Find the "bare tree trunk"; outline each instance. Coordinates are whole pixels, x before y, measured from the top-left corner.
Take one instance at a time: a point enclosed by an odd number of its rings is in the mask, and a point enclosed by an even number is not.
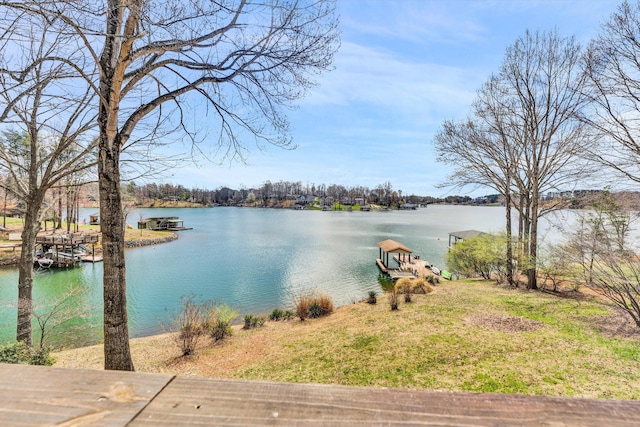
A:
[[[511,193],[508,189],[510,185],[508,181],[507,186],[507,190],[505,195],[506,215],[506,254],[507,282],[510,286],[514,286],[513,267],[513,243],[512,234],[511,227],[512,229],[511,207],[512,203],[511,198]]]
[[[68,234],[71,230],[71,218],[72,212],[71,203],[72,197],[70,188],[67,188],[66,195],[66,212],[67,232]]]
[[[36,236],[40,228],[40,223],[38,219],[38,213],[42,200],[27,204],[27,209],[25,213],[24,229],[21,236],[22,240],[22,244],[19,268],[18,299],[17,330],[16,337],[17,341],[22,341],[31,347],[32,341],[32,314],[33,306],[32,299],[33,277],[33,271],[35,244]]]
[[[60,187],[58,189],[58,203],[57,220],[57,224],[55,224],[56,220],[56,216],[54,213],[54,221],[55,229],[62,229],[62,191]]]
[[[103,283],[104,317],[104,347],[105,369],[134,371],[134,367],[130,353],[126,293],[126,270],[124,250],[124,222],[121,197],[119,164],[122,136],[118,130],[118,119],[120,96],[126,66],[122,57],[127,55],[133,41],[121,36],[120,32],[126,9],[116,0],[109,0],[108,5],[107,27],[105,43],[100,59],[101,76],[100,81],[100,95],[101,99],[98,115],[98,124],[100,132],[98,162],[98,174],[100,206],[100,219],[102,234],[104,274]],[[136,15],[132,12],[123,31],[130,36],[135,27]],[[120,52],[124,45],[127,53]],[[139,6],[138,2],[132,2],[132,6]]]
[[[100,215],[104,256],[104,347],[105,369],[112,370],[125,370],[134,371],[134,366],[130,354],[126,294],[126,271],[124,251],[124,223],[120,191],[119,153],[120,147],[118,143],[107,144],[101,139],[100,144],[99,177]]]
[[[529,225],[530,232],[529,237],[528,265],[527,269],[528,289],[538,289],[537,282],[537,231],[539,214],[538,216],[539,195],[537,189],[533,190],[531,204],[531,219]]]

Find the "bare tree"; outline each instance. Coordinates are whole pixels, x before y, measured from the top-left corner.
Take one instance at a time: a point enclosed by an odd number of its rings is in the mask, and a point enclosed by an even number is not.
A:
[[[69,286],[61,295],[51,300],[44,302],[34,303],[33,317],[36,319],[38,340],[40,348],[48,348],[50,344],[51,338],[61,327],[65,326],[65,334],[69,337],[67,342],[73,343],[75,335],[80,327],[86,327],[86,322],[89,317],[91,312],[98,307],[93,307],[81,300],[87,295],[87,289],[80,286]],[[69,327],[69,323],[81,321],[80,325]]]
[[[244,141],[253,141],[260,147],[264,142],[290,148],[289,126],[282,110],[301,96],[313,85],[313,76],[329,69],[338,43],[338,33],[333,0],[298,2],[234,0],[206,0],[151,2],[140,0],[123,0],[91,1],[59,0],[21,2],[1,1],[0,5],[6,5],[44,16],[75,35],[77,48],[99,69],[99,79],[89,72],[85,74],[100,97],[98,114],[100,215],[103,234],[104,262],[104,345],[106,369],[133,370],[133,364],[129,352],[124,249],[124,221],[122,216],[120,154],[133,141],[144,133],[154,137],[156,130],[179,130],[195,142],[204,115],[216,131],[217,154],[232,159],[244,159],[248,149]],[[198,118],[189,117],[188,105],[198,108]]]
[[[37,234],[40,228],[40,216],[47,191],[66,177],[86,170],[95,164],[95,139],[87,136],[87,132],[95,127],[96,113],[91,107],[95,94],[71,65],[58,61],[61,47],[65,48],[69,40],[65,33],[55,31],[47,20],[37,16],[26,17],[21,13],[11,14],[9,8],[0,22],[3,32],[0,41],[5,53],[13,52],[2,56],[0,63],[0,122],[12,130],[5,130],[0,140],[0,174],[9,177],[1,183],[11,183],[4,188],[25,204],[24,227],[22,234],[22,248],[19,265],[17,339],[31,345],[32,297],[34,254]],[[71,56],[69,60],[82,60]],[[71,89],[63,85],[76,86]]]
[[[571,236],[564,249],[569,258],[578,268],[576,276],[583,281],[586,286],[609,300],[628,314],[639,328],[640,326],[640,264],[637,253],[638,249],[631,239],[632,224],[638,219],[637,211],[627,210],[615,195],[605,191],[594,204],[592,209],[582,218],[581,225]]]
[[[516,140],[521,146],[519,173],[516,177],[521,197],[525,197],[526,203],[522,204],[520,214],[525,220],[524,235],[525,251],[528,261],[527,270],[528,288],[537,289],[537,271],[538,219],[547,213],[561,206],[555,205],[542,206],[539,201],[545,192],[573,186],[578,179],[584,180],[588,175],[583,162],[578,161],[587,141],[585,131],[578,117],[586,98],[574,89],[580,86],[584,78],[579,68],[581,48],[574,38],[562,38],[555,31],[548,33],[527,33],[508,50],[500,73],[509,87],[516,127],[514,129],[518,136]]]
[[[527,32],[507,49],[504,61],[500,69],[479,92],[470,121],[459,124],[446,121],[443,130],[436,138],[436,150],[445,155],[442,160],[455,162],[458,167],[451,183],[458,186],[485,185],[493,188],[505,197],[508,205],[515,198],[513,205],[519,212],[519,238],[528,278],[528,287],[537,289],[536,264],[538,237],[538,221],[541,216],[562,206],[555,204],[541,206],[540,199],[545,192],[574,185],[577,179],[584,179],[587,175],[578,156],[586,143],[583,127],[578,119],[578,114],[584,103],[584,97],[573,89],[580,85],[582,77],[578,65],[581,49],[573,38],[562,38],[555,32],[534,34]]]
[[[585,60],[585,71],[588,78],[582,88],[589,96],[591,103],[583,118],[591,127],[599,144],[588,148],[592,158],[628,179],[636,183],[640,181],[640,2],[631,4],[625,0],[604,24],[598,37],[590,43]]]
[[[503,196],[505,204],[506,231],[506,280],[510,285],[514,285],[514,263],[512,231],[512,208],[514,176],[517,171],[517,162],[520,146],[514,141],[509,120],[510,110],[504,103],[507,98],[501,81],[496,76],[492,76],[479,91],[472,110],[472,118],[462,122],[445,121],[440,132],[435,136],[434,143],[440,161],[456,166],[447,183],[442,185],[461,188],[472,186],[488,186]]]

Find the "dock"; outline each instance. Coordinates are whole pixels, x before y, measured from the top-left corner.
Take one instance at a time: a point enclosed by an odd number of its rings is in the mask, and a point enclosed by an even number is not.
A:
[[[190,230],[193,228],[184,226],[184,221],[176,217],[155,217],[151,218],[148,218],[138,221],[138,229],[146,229],[156,231],[164,231],[162,230],[175,231]]]
[[[378,243],[379,249],[379,256],[376,260],[376,263],[381,272],[389,276],[393,280],[405,277],[413,278],[417,277],[412,269],[404,267],[398,260],[402,258],[407,260],[411,259],[413,251],[403,244],[390,239]],[[389,265],[390,256],[391,254],[391,259],[395,260],[400,265],[394,268]]]
[[[64,268],[73,267],[85,258],[94,258],[95,254],[93,249],[99,240],[99,233],[65,233],[63,234],[52,234],[38,235],[36,238],[36,244],[41,246],[43,254],[50,252],[49,258],[54,262],[47,266],[43,266],[36,258],[35,263],[40,264],[40,268]],[[85,245],[91,245],[93,255],[87,256],[85,250],[89,249]]]
[[[217,379],[130,372],[70,369],[35,366],[0,364],[0,426],[80,426],[89,425],[112,426],[244,426],[408,426],[594,426],[623,427],[640,425],[640,402],[598,399],[565,398],[508,394],[492,394],[370,387]]]
[[[435,275],[429,262],[412,253],[414,252],[403,244],[392,240],[387,240],[378,243],[379,249],[379,258],[376,259],[376,264],[381,272],[394,281],[401,278],[423,278],[428,276]],[[392,268],[389,264],[390,257],[398,266]]]

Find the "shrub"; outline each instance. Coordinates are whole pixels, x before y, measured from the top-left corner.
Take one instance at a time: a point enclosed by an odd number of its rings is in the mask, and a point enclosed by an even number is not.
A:
[[[368,304],[372,304],[372,305],[377,303],[377,295],[375,291],[369,291],[367,300],[366,300]]]
[[[322,313],[322,316],[330,314],[334,311],[334,305],[331,297],[328,294],[320,293],[316,295],[316,301],[315,301],[318,305]]]
[[[264,316],[254,316],[250,314],[244,316],[244,324],[243,328],[246,329],[253,329],[255,328],[264,326],[264,325],[266,321],[266,317]]]
[[[307,318],[315,318],[325,316],[333,312],[334,308],[333,301],[329,295],[322,293],[307,293],[298,296],[295,300],[296,310],[296,314],[302,322]]]
[[[309,307],[308,316],[310,318],[318,318],[323,316],[324,314],[323,310],[317,302],[315,302]]]
[[[399,295],[397,286],[395,286],[391,288],[391,290],[387,293],[387,297],[390,305],[391,310],[398,310],[398,299]]]
[[[276,308],[271,312],[269,316],[269,320],[275,321],[279,321],[284,319],[285,315],[285,313],[283,310]]]
[[[37,365],[50,366],[54,364],[54,359],[50,356],[48,348],[44,347],[38,348],[34,348],[27,346],[24,342],[20,341],[0,346],[0,363]]]
[[[439,277],[432,275],[428,275],[425,279],[428,283],[433,285],[441,283]]]
[[[506,267],[505,255],[506,253],[506,236],[502,235],[483,234],[456,243],[446,255],[446,263],[449,271],[456,274],[469,277],[479,276],[488,280],[495,276],[500,278]]]
[[[414,281],[412,285],[412,292],[415,294],[427,294],[433,292],[433,287],[429,285],[431,283],[429,277],[434,278],[434,276],[428,276],[425,278],[419,278]]]
[[[37,348],[32,348],[28,363],[31,365],[47,366],[51,366],[55,363],[55,359],[50,356],[50,350],[46,347],[39,347]]]
[[[0,363],[17,364],[25,364],[28,357],[29,348],[24,342],[20,341],[20,342],[11,343],[0,347]]]
[[[200,339],[206,332],[203,326],[203,322],[205,318],[204,307],[203,303],[196,303],[194,295],[181,297],[182,307],[180,311],[171,318],[171,324],[168,330],[178,332],[174,337],[174,342],[180,349],[183,356],[188,356],[194,354],[198,343]]]
[[[254,318],[254,316],[250,314],[248,314],[244,316],[243,321],[244,319],[244,324],[243,329],[250,329]]]
[[[405,302],[409,303],[413,300],[411,300],[412,286],[413,280],[405,277],[398,280],[394,286],[396,294],[404,294],[404,298]]]
[[[231,326],[232,321],[237,317],[237,310],[235,310],[226,304],[210,304],[207,310],[207,320],[205,323],[206,328],[214,342],[222,340],[227,337],[232,335],[233,333]]]
[[[312,296],[308,295],[301,295],[296,298],[295,304],[296,310],[296,314],[302,322],[308,317],[309,309],[313,303]]]

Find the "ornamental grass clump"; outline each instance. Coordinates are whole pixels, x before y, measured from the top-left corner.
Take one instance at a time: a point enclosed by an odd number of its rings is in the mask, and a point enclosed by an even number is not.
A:
[[[326,316],[334,311],[334,305],[332,299],[328,294],[317,292],[313,293],[308,293],[302,294],[295,298],[296,315],[303,321],[308,318],[316,318]]]
[[[399,295],[398,288],[397,286],[393,286],[389,291],[387,294],[388,301],[390,305],[391,310],[393,311],[398,310],[398,303]]]
[[[293,316],[292,312],[288,310],[283,310],[276,308],[269,315],[269,320],[274,321],[286,321],[290,320]]]
[[[396,294],[404,294],[405,303],[411,303],[412,301],[411,297],[413,285],[413,280],[405,277],[398,280],[395,285]]]
[[[280,309],[276,308],[271,312],[269,316],[269,320],[274,321],[279,321],[283,319],[284,317],[284,311]]]
[[[376,291],[375,291],[371,290],[373,291],[369,291],[367,300],[365,301],[369,304],[373,305],[377,303],[377,295]]]
[[[429,277],[433,278],[435,276],[428,276],[425,278],[421,277],[414,280],[412,284],[412,292],[415,294],[427,294],[433,292],[434,288],[430,284]]]
[[[243,328],[246,329],[253,329],[264,326],[266,322],[266,316],[256,316],[249,314],[244,316],[244,324]]]
[[[427,282],[432,285],[435,285],[440,283],[440,281],[439,277],[433,275],[429,275],[425,277],[426,282]]]

